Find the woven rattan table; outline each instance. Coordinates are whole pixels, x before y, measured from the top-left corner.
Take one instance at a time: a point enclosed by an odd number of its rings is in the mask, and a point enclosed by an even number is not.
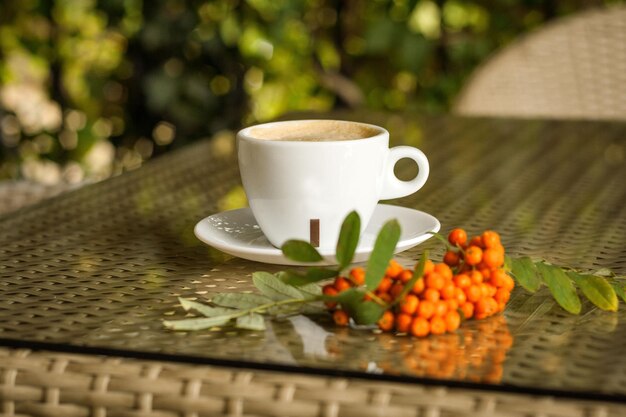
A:
[[[281,267],[233,258],[200,243],[193,235],[193,225],[203,217],[241,204],[242,194],[232,136],[222,135],[215,140],[201,142],[156,159],[139,170],[49,199],[0,218],[0,416],[199,416],[212,415],[373,416],[626,416],[626,309],[606,314],[585,303],[581,316],[567,315],[543,290],[531,296],[517,288],[504,315],[477,322],[467,322],[458,333],[419,340],[362,330],[336,329],[328,319],[291,318],[272,321],[264,333],[225,329],[190,333],[165,331],[162,319],[184,317],[176,297],[203,299],[218,291],[251,291],[250,273],[258,270],[277,271]],[[444,232],[459,225],[474,233],[489,227],[499,231],[510,254],[536,256],[561,264],[590,269],[604,267],[626,274],[626,123],[486,119],[349,113],[324,116],[360,120],[387,126],[395,141],[423,148],[431,162],[431,177],[422,191],[393,203],[416,208],[437,216]],[[401,261],[412,262],[426,247],[440,257],[442,247],[432,240],[399,256]],[[399,175],[409,175],[413,167],[401,165]]]

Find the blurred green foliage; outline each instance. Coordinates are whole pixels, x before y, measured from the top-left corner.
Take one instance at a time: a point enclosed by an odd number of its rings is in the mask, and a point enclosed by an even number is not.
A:
[[[493,52],[516,37],[552,19],[589,7],[617,2],[602,0],[490,0],[474,1],[452,0],[204,0],[22,0],[0,3],[0,178],[25,177],[48,183],[103,178],[138,166],[154,155],[187,142],[217,133],[223,136],[242,125],[275,118],[287,112],[361,106],[392,111],[446,112],[470,71]]]

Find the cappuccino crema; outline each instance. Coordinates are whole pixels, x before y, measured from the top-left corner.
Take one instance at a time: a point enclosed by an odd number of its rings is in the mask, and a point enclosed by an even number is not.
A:
[[[257,139],[279,141],[294,141],[317,142],[341,141],[361,139],[375,136],[381,132],[373,127],[363,124],[355,122],[324,120],[310,120],[294,123],[282,123],[275,125],[269,125],[254,127],[248,131],[248,135],[253,138]]]

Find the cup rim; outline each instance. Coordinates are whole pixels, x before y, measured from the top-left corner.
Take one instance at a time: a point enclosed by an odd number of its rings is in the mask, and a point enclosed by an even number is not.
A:
[[[356,142],[367,142],[379,140],[389,136],[389,132],[383,127],[376,125],[357,121],[333,119],[300,119],[296,120],[290,120],[269,122],[252,125],[242,129],[237,134],[237,138],[259,143],[264,143],[276,145],[280,144],[288,146],[295,144],[299,146],[318,146],[322,145],[329,146],[340,144],[353,144]],[[255,138],[249,134],[250,129],[254,128],[288,124],[302,123],[303,122],[335,122],[356,124],[376,130],[378,133],[372,136],[360,138],[339,140],[317,141],[278,140],[265,139]]]

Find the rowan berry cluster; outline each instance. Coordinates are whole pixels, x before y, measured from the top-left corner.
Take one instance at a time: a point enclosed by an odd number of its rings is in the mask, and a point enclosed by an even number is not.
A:
[[[449,248],[440,264],[427,260],[424,266],[423,276],[415,281],[409,291],[405,291],[405,287],[413,277],[413,270],[403,268],[396,260],[391,261],[381,282],[373,292],[368,294],[366,298],[388,306],[378,322],[378,327],[384,331],[395,331],[421,337],[431,334],[437,335],[457,330],[462,320],[471,318],[482,319],[502,311],[510,297],[510,293],[514,286],[514,280],[503,270],[504,258],[504,249],[496,232],[488,230],[468,241],[466,231],[457,228],[451,231],[448,237]],[[347,277],[336,277],[334,282],[323,287],[323,294],[330,296],[334,296],[349,288],[364,285],[365,271],[361,266],[352,269]],[[335,303],[329,301],[326,306],[333,311],[333,318],[336,324],[346,326],[350,319],[348,313]]]

